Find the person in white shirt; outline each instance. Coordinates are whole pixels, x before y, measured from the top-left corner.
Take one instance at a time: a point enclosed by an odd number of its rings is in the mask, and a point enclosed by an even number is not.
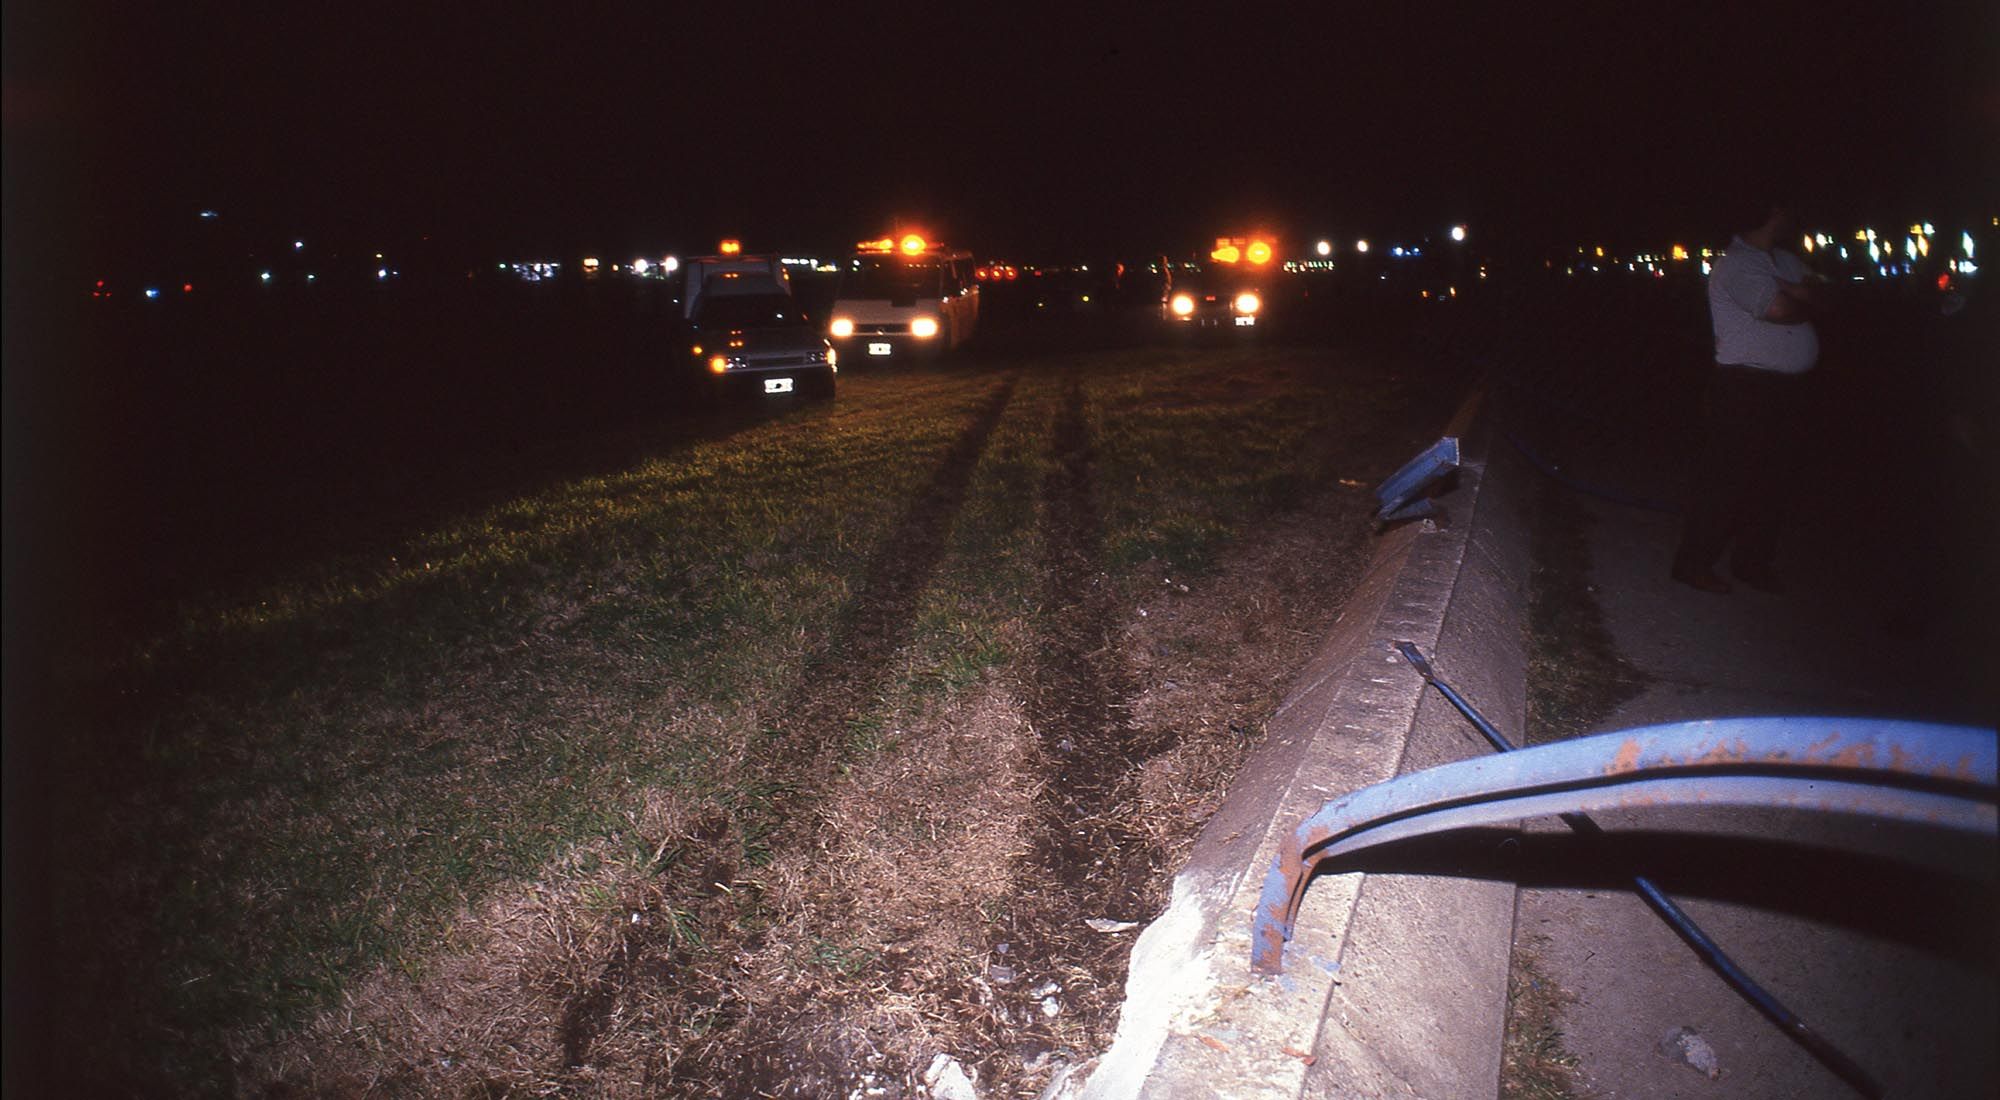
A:
[[[1704,592],[1727,594],[1732,587],[1715,569],[1727,549],[1733,578],[1758,590],[1775,593],[1783,590],[1773,564],[1785,507],[1785,482],[1796,466],[1799,421],[1806,413],[1803,380],[1819,361],[1819,340],[1811,317],[1818,306],[1807,268],[1798,256],[1778,246],[1792,238],[1797,223],[1785,207],[1763,206],[1757,227],[1738,233],[1712,267],[1706,283],[1716,348],[1716,368],[1708,397],[1708,440],[1697,466],[1671,577]]]

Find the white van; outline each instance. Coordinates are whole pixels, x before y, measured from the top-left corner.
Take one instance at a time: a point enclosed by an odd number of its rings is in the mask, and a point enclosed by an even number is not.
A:
[[[979,312],[979,295],[971,252],[948,250],[913,233],[898,239],[885,238],[861,244],[843,267],[828,327],[829,338],[850,365],[866,361],[931,356],[956,348],[975,333]]]

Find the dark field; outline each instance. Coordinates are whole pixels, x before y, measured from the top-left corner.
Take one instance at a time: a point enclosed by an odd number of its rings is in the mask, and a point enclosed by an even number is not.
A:
[[[1708,335],[1699,282],[1496,279],[1451,303],[1420,300],[1411,287],[1299,282],[1250,341],[1164,339],[1142,293],[1028,283],[990,297],[985,332],[959,359],[921,367],[847,365],[833,404],[717,402],[668,369],[669,306],[659,285],[436,286],[291,298],[62,304],[9,344],[9,873],[10,941],[32,929],[40,1071],[78,1091],[490,1093],[906,1090],[933,1051],[951,1051],[1002,1093],[1032,1095],[1060,1064],[1095,1052],[1114,1024],[1128,938],[1076,930],[1086,917],[1142,920],[1368,551],[1366,490],[1432,436],[1477,378],[1486,377],[1521,445],[1589,491],[1672,504],[1679,471],[1619,461],[1629,439],[1693,438]],[[1912,562],[1898,604],[1924,627],[1988,614],[1996,413],[1991,302],[1943,318],[1927,298],[1858,294],[1825,334],[1820,477],[1799,489],[1809,507],[1854,509],[1852,541],[1828,551]],[[1027,991],[1047,981],[1062,989],[1053,1017]]]

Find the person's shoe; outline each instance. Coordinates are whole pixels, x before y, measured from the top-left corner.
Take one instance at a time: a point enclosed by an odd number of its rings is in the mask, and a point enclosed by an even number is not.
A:
[[[1711,569],[1680,566],[1675,566],[1671,572],[1672,579],[1703,592],[1719,595],[1728,595],[1732,590],[1731,585]]]
[[[1782,595],[1786,588],[1775,572],[1770,567],[1758,568],[1748,568],[1731,566],[1731,575],[1738,581],[1758,591],[1773,595]]]

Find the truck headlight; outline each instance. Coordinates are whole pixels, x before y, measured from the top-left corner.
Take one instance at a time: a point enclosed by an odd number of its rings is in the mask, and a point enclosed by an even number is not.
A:
[[[936,336],[939,330],[938,320],[928,317],[921,317],[914,320],[911,324],[911,333],[918,338],[928,338]]]
[[[854,329],[854,323],[851,318],[837,317],[830,324],[830,334],[837,338],[846,338],[852,336]]]
[[[1239,313],[1248,314],[1256,314],[1261,307],[1261,300],[1257,293],[1246,291],[1237,296],[1235,300],[1235,308]]]
[[[1183,293],[1174,295],[1170,304],[1171,310],[1176,316],[1183,317],[1189,316],[1194,312],[1195,302],[1191,295]]]

